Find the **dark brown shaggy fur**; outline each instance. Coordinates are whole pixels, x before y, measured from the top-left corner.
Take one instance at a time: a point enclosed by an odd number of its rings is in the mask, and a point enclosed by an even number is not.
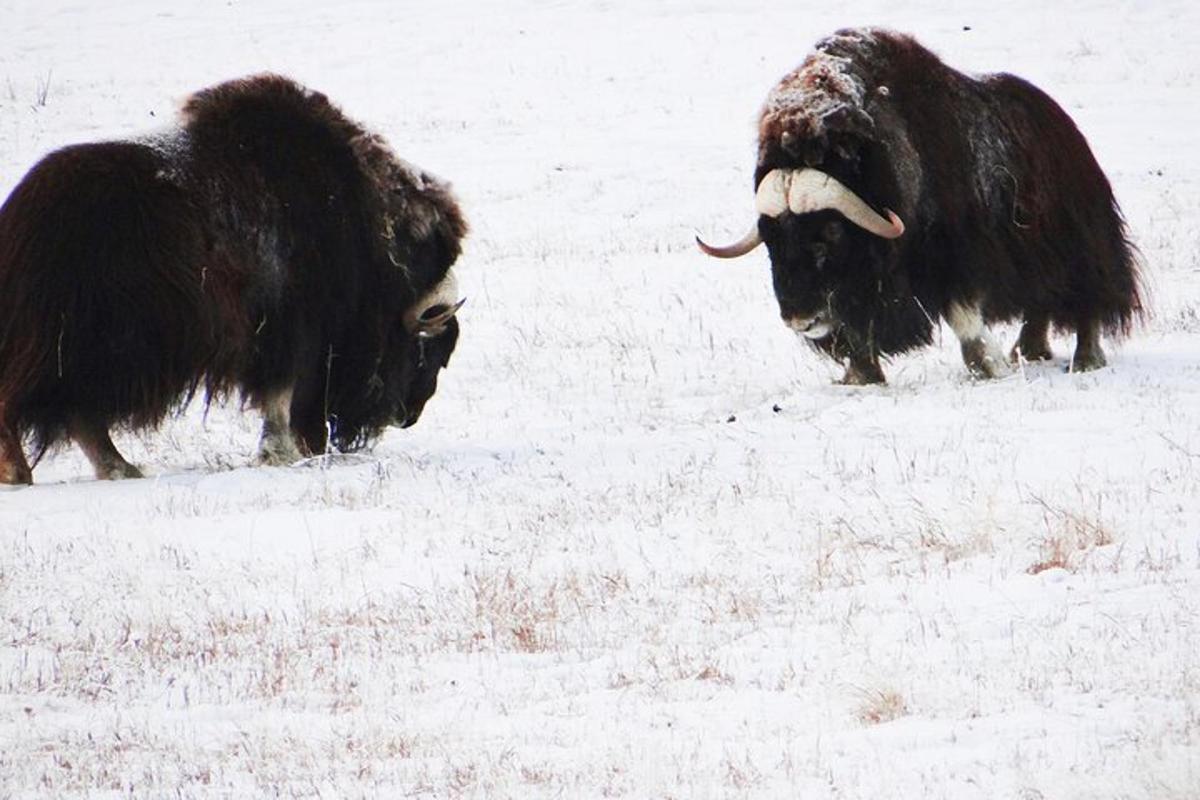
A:
[[[112,426],[153,427],[203,386],[212,395],[239,389],[250,404],[263,407],[291,392],[290,426],[302,451],[323,452],[328,432],[339,449],[360,447],[391,423],[411,424],[436,386],[436,373],[448,360],[459,330],[454,320],[440,338],[420,340],[401,324],[402,315],[444,278],[458,254],[467,225],[447,186],[394,157],[383,141],[346,118],[326,97],[279,76],[265,75],[221,84],[191,96],[183,109],[178,130],[142,140],[69,146],[50,154],[32,168],[0,209],[0,482],[27,482],[32,478],[20,446],[28,436],[36,459],[50,446],[70,435],[90,450],[111,447],[107,432]]]
[[[913,39],[887,30],[843,30],[819,43],[812,54],[771,92],[760,116],[756,185],[770,170],[815,167],[834,176],[877,209],[894,209],[908,226],[905,235],[889,241],[862,231],[831,211],[759,219],[759,231],[770,252],[776,293],[785,318],[823,310],[839,324],[817,346],[848,363],[848,382],[883,381],[878,357],[929,344],[937,318],[954,304],[979,306],[986,321],[1026,319],[1021,343],[1027,357],[1049,357],[1044,331],[1051,326],[1080,332],[1077,368],[1103,364],[1097,331],[1123,336],[1142,309],[1136,256],[1108,181],[1070,117],[1046,93],[1008,73],[973,78],[950,68]]]

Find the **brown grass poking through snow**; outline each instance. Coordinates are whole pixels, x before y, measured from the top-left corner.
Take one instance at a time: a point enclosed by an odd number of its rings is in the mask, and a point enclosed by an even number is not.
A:
[[[1050,569],[1058,568],[1073,572],[1078,568],[1084,555],[1093,549],[1113,544],[1115,539],[1111,531],[1101,522],[1090,514],[1077,513],[1050,506],[1043,501],[1039,501],[1045,510],[1044,517],[1045,533],[1039,544],[1039,560],[1026,569],[1029,574],[1035,575]]]
[[[896,690],[889,688],[864,692],[864,698],[857,710],[856,715],[859,721],[864,725],[876,725],[892,721],[898,718],[909,714],[907,703],[902,695]]]

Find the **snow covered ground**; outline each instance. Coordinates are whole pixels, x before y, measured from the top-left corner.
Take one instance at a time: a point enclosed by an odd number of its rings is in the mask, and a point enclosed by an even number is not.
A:
[[[417,428],[389,433],[372,452],[286,469],[252,468],[258,419],[235,408],[193,409],[156,433],[120,436],[118,446],[152,478],[97,484],[75,449],[51,455],[35,471],[35,487],[0,494],[0,797],[326,796],[331,797],[1195,798],[1200,795],[1200,212],[1198,7],[1192,2],[968,2],[951,12],[929,3],[539,2],[0,2],[0,197],[40,155],[62,144],[156,130],[187,92],[239,74],[275,69],[325,92],[413,161],[453,180],[474,227],[459,275],[468,298],[458,352]],[[1012,70],[1045,88],[1072,113],[1110,175],[1146,261],[1155,316],[1096,373],[1063,374],[1071,342],[1056,340],[1059,361],[992,384],[968,380],[948,329],[937,347],[892,361],[887,388],[848,388],[778,321],[764,251],[730,265],[701,257],[691,235],[739,236],[749,220],[755,113],[767,91],[824,33],[862,23],[908,30],[963,70]]]

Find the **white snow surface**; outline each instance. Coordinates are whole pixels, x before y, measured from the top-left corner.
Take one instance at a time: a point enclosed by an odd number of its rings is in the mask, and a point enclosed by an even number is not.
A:
[[[0,0],[0,197],[47,151],[69,143],[162,131],[188,92],[251,71],[278,70],[330,95],[348,114],[386,137],[400,156],[452,181],[474,228],[456,272],[467,301],[459,349],[418,426],[388,433],[371,452],[286,468],[253,467],[259,418],[237,406],[194,407],[154,432],[119,435],[117,444],[150,478],[97,483],[76,448],[51,454],[35,470],[36,486],[0,493],[0,797],[314,797],[1200,798],[1200,162],[1199,7],[1190,0],[1115,2],[822,3],[628,2],[36,2]],[[970,380],[947,328],[936,346],[891,361],[887,388],[834,387],[839,370],[804,346],[778,318],[764,250],[731,264],[702,257],[692,234],[735,238],[751,223],[755,116],[772,85],[835,28],[874,24],[908,31],[963,71],[1012,71],[1042,86],[1074,116],[1112,180],[1146,264],[1154,316],[1096,372],[1065,374],[1072,341],[1055,339],[1058,360],[992,383]]]

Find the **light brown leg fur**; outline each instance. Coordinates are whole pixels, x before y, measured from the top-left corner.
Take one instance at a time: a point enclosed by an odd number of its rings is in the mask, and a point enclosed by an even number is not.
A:
[[[260,463],[275,466],[285,466],[295,463],[304,457],[296,443],[296,439],[291,429],[290,420],[290,412],[293,389],[289,387],[265,400],[262,404],[263,423],[260,441],[258,459]]]
[[[20,438],[16,430],[16,426],[9,422],[4,420],[3,407],[0,404],[0,484],[9,485],[32,484],[32,472],[22,450]]]
[[[76,416],[70,421],[68,434],[81,448],[93,467],[97,480],[112,480],[144,477],[139,469],[125,460],[117,450],[110,437],[107,428],[101,424]]]
[[[1080,372],[1093,370],[1106,366],[1107,361],[1100,344],[1100,326],[1098,322],[1085,320],[1078,325],[1076,334],[1077,338],[1076,349],[1070,367],[1072,371]]]

